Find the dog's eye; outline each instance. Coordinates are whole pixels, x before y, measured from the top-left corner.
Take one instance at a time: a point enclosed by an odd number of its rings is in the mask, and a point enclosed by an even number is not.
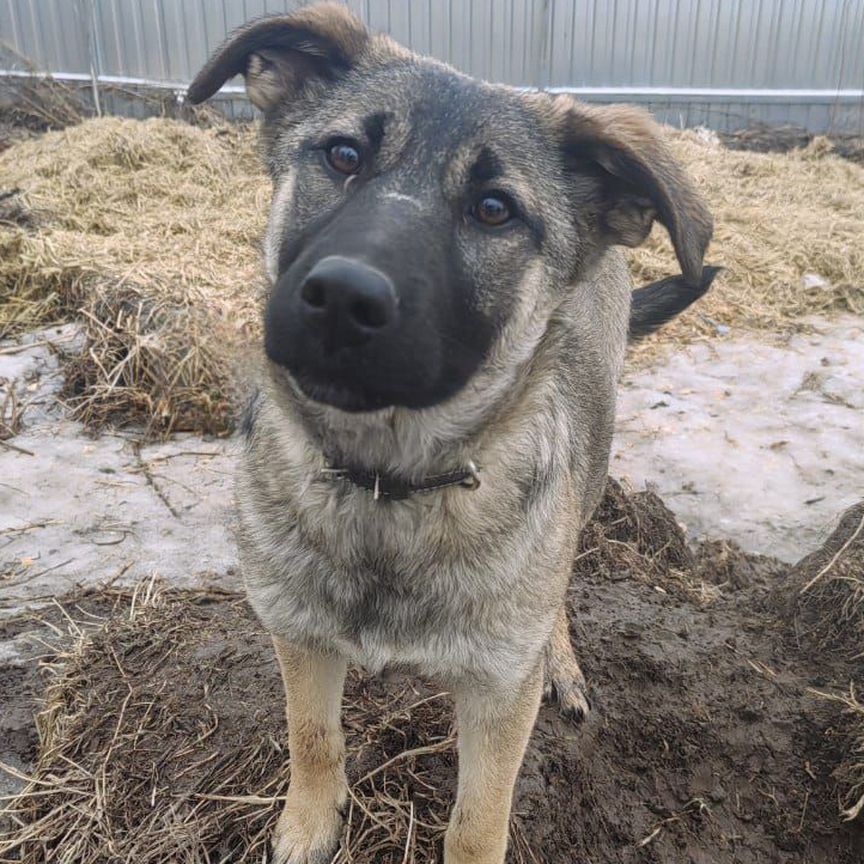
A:
[[[326,150],[326,157],[329,164],[333,169],[342,174],[349,175],[356,174],[360,169],[362,162],[362,156],[359,146],[347,141],[337,141],[329,145]]]
[[[498,195],[486,195],[475,204],[472,214],[476,220],[485,225],[492,226],[499,226],[509,221],[513,215],[511,205],[505,197]]]

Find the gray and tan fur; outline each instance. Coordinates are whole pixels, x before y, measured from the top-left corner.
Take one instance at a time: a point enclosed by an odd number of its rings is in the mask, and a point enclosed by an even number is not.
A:
[[[264,113],[262,138],[275,193],[264,248],[272,287],[266,318],[266,369],[247,424],[248,440],[238,478],[241,562],[250,601],[274,640],[286,688],[292,772],[286,806],[273,841],[278,862],[324,864],[338,846],[347,794],[339,710],[346,663],[360,663],[373,673],[390,666],[406,667],[441,681],[455,695],[461,778],[445,845],[445,864],[501,864],[505,858],[512,793],[545,680],[574,715],[588,710],[581,673],[570,646],[564,600],[579,532],[599,501],[607,470],[617,387],[629,331],[640,336],[681,309],[706,289],[701,264],[712,220],[644,113],[625,107],[602,108],[479,82],[367,32],[343,7],[328,4],[250,23],[220,47],[188,91],[191,102],[203,101],[233,74],[244,73],[250,98]],[[336,329],[311,332],[331,306],[305,290],[324,259],[388,285],[387,326],[356,348],[341,343]],[[650,290],[631,312],[631,281],[617,245],[637,245],[657,218],[667,226],[684,275]],[[390,501],[321,472],[326,461],[414,481],[474,463],[482,484],[473,490],[456,486]],[[477,198],[504,200],[509,221],[501,227],[478,223]],[[359,154],[363,166],[341,178],[331,162]]]

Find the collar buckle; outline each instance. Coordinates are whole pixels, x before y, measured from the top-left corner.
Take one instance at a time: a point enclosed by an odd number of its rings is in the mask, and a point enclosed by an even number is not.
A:
[[[473,491],[479,488],[481,484],[481,480],[478,468],[477,467],[473,460],[467,460],[466,467],[467,476],[461,481],[461,485],[467,489]]]

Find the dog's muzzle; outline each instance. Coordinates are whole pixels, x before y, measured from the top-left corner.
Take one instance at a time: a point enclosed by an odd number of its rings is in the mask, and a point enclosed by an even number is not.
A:
[[[472,302],[471,283],[457,264],[449,221],[388,198],[382,199],[371,185],[364,193],[354,196],[317,231],[302,238],[280,265],[284,268],[272,288],[265,315],[265,350],[270,361],[288,371],[293,382],[308,399],[347,411],[367,412],[389,407],[423,408],[441,403],[462,388],[482,361],[495,333],[491,324]]]

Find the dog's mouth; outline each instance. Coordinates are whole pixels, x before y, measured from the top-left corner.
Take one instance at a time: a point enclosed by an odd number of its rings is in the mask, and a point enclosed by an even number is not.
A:
[[[384,396],[333,382],[320,380],[306,373],[300,373],[292,376],[297,388],[310,401],[347,412],[354,413],[371,412],[391,407],[391,402]]]

